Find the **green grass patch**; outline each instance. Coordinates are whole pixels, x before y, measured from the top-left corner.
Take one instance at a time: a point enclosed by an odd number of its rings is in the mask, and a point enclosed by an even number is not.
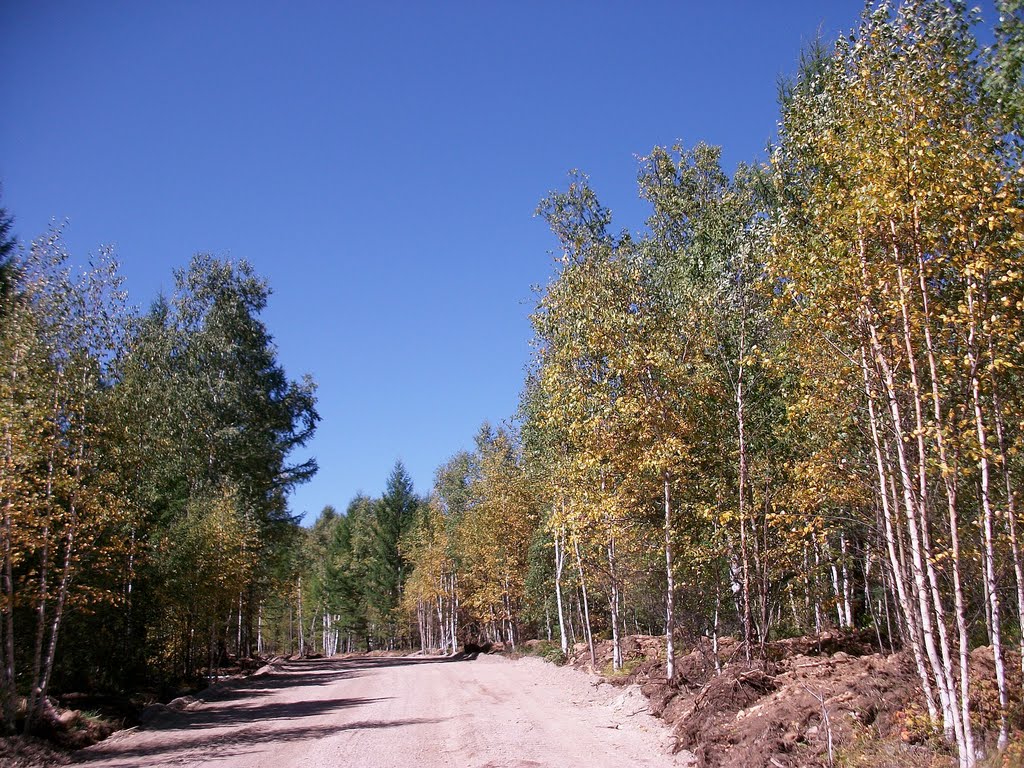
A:
[[[624,660],[620,669],[615,670],[613,662],[608,662],[601,670],[601,674],[607,678],[622,678],[627,677],[633,674],[643,661],[639,658],[630,659]]]

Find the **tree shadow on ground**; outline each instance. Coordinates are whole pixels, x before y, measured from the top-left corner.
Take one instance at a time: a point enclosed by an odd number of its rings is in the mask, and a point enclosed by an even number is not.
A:
[[[459,654],[452,656],[422,657],[379,657],[361,656],[327,659],[304,659],[282,662],[269,672],[213,687],[198,696],[182,710],[167,710],[139,728],[140,742],[130,745],[117,738],[74,754],[73,763],[85,765],[112,760],[126,765],[199,762],[249,751],[261,744],[315,739],[355,730],[399,727],[417,724],[442,722],[435,719],[369,720],[333,724],[301,725],[300,721],[375,703],[389,698],[341,698],[319,699],[312,693],[304,700],[301,688],[317,688],[343,680],[373,674],[374,670],[392,667],[458,662],[473,659],[476,655]],[[275,695],[287,689],[292,692],[285,701],[275,701]]]
[[[137,744],[127,744],[119,738],[97,744],[74,755],[72,763],[86,765],[112,760],[124,764],[201,762],[253,750],[261,743],[294,741],[330,736],[341,732],[374,728],[392,728],[441,721],[419,718],[404,720],[365,720],[348,723],[301,725],[300,721],[369,705],[387,698],[317,698],[315,692],[304,698],[301,688],[316,688],[343,680],[373,674],[375,670],[433,664],[448,664],[471,659],[465,653],[452,656],[350,656],[343,658],[296,659],[281,663],[269,672],[241,680],[233,680],[209,688],[179,710],[168,710],[138,729],[140,738]],[[291,691],[287,700],[273,700],[285,689]]]
[[[372,657],[368,656],[352,657],[333,662],[339,664],[345,664],[347,669],[360,670],[378,668],[432,664],[455,663],[476,660],[480,651],[464,652],[452,655],[438,656]]]
[[[440,723],[440,719],[422,718],[399,720],[371,720],[348,723],[276,729],[257,723],[225,733],[201,735],[186,739],[176,738],[164,747],[149,741],[127,748],[114,741],[105,748],[102,744],[75,754],[72,763],[78,765],[87,765],[108,760],[131,761],[131,765],[158,765],[165,761],[174,764],[221,759],[251,752],[264,744],[277,744],[330,737],[342,732],[372,729],[397,728],[411,725]]]

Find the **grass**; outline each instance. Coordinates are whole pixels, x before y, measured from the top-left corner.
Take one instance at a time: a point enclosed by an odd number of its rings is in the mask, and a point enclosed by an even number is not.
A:
[[[937,748],[931,739],[926,739],[924,743],[910,743],[899,736],[881,738],[873,727],[854,724],[854,731],[846,742],[837,746],[835,753],[835,767],[840,768],[953,768],[957,761],[947,752]],[[908,731],[904,727],[903,731],[906,736]]]
[[[611,679],[628,677],[633,674],[643,661],[642,658],[631,659],[625,660],[619,670],[615,670],[613,662],[609,662],[602,668],[601,673],[604,677]]]
[[[524,655],[530,655],[539,657],[558,666],[564,665],[567,661],[565,654],[563,654],[559,645],[552,641],[540,641],[529,646],[522,646],[521,650]]]

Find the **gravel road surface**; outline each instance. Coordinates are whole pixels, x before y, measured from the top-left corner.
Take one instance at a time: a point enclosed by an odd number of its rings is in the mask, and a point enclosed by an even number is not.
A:
[[[332,766],[436,768],[522,768],[528,766],[619,768],[626,766],[690,766],[693,758],[685,753],[671,755],[669,731],[646,711],[645,699],[635,687],[622,688],[596,684],[596,678],[529,658],[514,661],[482,655],[473,661],[438,658],[353,658],[286,662],[274,671],[226,685],[180,712],[166,711],[141,728],[124,731],[76,755],[75,763],[98,768],[137,766],[214,766],[221,768],[324,768]]]

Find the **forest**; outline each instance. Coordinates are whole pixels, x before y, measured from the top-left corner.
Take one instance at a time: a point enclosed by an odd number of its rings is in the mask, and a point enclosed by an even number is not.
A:
[[[12,730],[21,706],[29,731],[53,686],[119,687],[207,675],[226,659],[273,653],[335,653],[401,648],[454,653],[467,642],[518,645],[535,637],[552,641],[564,659],[574,644],[611,640],[620,667],[620,640],[629,633],[663,636],[665,677],[698,639],[737,638],[748,663],[758,663],[769,640],[837,629],[870,629],[882,650],[904,650],[914,661],[923,709],[965,766],[974,764],[984,728],[994,729],[1001,748],[1020,725],[1008,680],[1024,668],[1024,557],[1018,518],[1024,462],[1024,166],[1022,162],[1024,2],[1005,0],[990,44],[979,44],[976,15],[959,3],[913,0],[869,7],[851,35],[804,50],[795,76],[779,84],[779,128],[766,160],[726,169],[720,148],[704,143],[653,148],[637,165],[638,193],[650,212],[643,230],[618,229],[582,171],[542,200],[537,211],[555,235],[551,279],[536,295],[532,362],[517,413],[504,426],[482,425],[472,445],[440,466],[428,495],[418,495],[400,462],[379,498],[358,496],[341,513],[329,506],[307,530],[288,515],[286,493],[316,470],[315,462],[288,463],[318,423],[313,381],[287,379],[259,317],[269,289],[246,265],[198,256],[146,315],[128,313],[113,263],[103,258],[72,272],[57,230],[22,252],[12,244],[8,216],[0,309],[0,489],[3,598],[0,607],[3,723]],[[975,648],[992,647],[994,707],[983,724],[972,707]]]
[[[315,460],[289,463],[289,454],[308,440],[318,423],[314,382],[289,380],[277,362],[270,336],[258,317],[270,289],[247,265],[199,255],[175,275],[175,289],[144,314],[130,312],[112,254],[100,251],[84,268],[74,267],[57,228],[21,252],[12,238],[12,218],[4,213],[0,308],[0,447],[0,551],[2,555],[0,618],[0,706],[8,733],[18,723],[29,733],[49,716],[51,690],[130,690],[139,685],[192,679],[217,667],[230,639],[234,655],[257,650],[263,601],[285,574],[299,527],[287,508],[287,491],[316,472]]]

